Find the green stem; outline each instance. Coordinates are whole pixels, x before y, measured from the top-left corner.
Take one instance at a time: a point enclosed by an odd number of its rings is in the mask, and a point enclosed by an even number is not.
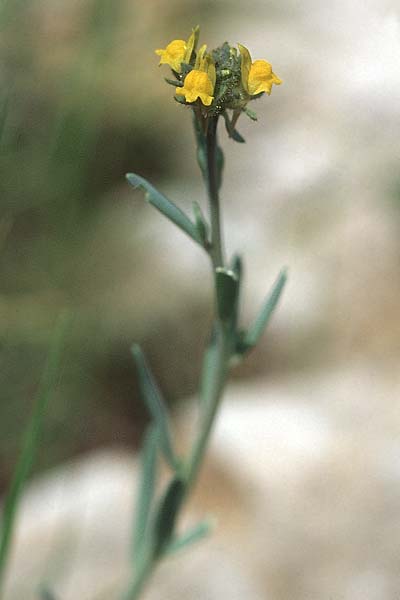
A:
[[[198,434],[189,453],[186,469],[186,483],[184,500],[186,500],[194,486],[206,452],[228,374],[230,357],[232,352],[232,330],[220,321],[215,308],[216,314],[213,327],[216,347],[215,354],[207,388],[207,396],[202,399],[202,412]],[[215,284],[215,269],[224,265],[222,234],[218,191],[220,174],[217,162],[217,127],[218,117],[212,117],[208,119],[206,134],[201,129],[200,115],[197,115],[197,123],[195,118],[195,123],[198,151],[203,153],[204,163],[200,164],[207,186],[210,213],[211,233],[211,243],[209,252],[212,264],[214,286]],[[139,565],[136,575],[123,600],[137,600],[161,557],[150,552]],[[181,508],[185,504],[182,500]]]
[[[137,600],[140,596],[142,592],[156,565],[156,564],[151,555],[149,555],[147,560],[143,561],[139,566],[134,578],[128,589],[122,597],[122,600]]]
[[[229,361],[231,354],[232,331],[220,322],[215,308],[215,317],[213,329],[216,340],[216,351],[208,388],[209,397],[202,399],[203,413],[198,436],[192,448],[188,465],[187,486],[188,493],[196,479],[206,451],[219,406],[228,373]],[[218,150],[217,135],[218,116],[208,118],[204,145],[206,153],[206,175],[211,227],[211,244],[210,253],[214,276],[216,268],[224,266],[222,231],[220,214],[219,191],[220,175],[217,162],[217,154]]]
[[[214,269],[218,267],[222,267],[224,263],[223,254],[222,231],[220,214],[219,195],[218,191],[219,185],[219,181],[217,159],[218,144],[217,143],[217,132],[218,116],[216,117],[210,117],[208,124],[205,143],[207,175],[207,188],[210,212],[211,228],[211,246],[210,253]]]
[[[189,492],[197,478],[198,473],[203,461],[220,403],[226,380],[228,373],[229,361],[231,354],[231,335],[227,328],[220,323],[217,323],[217,350],[215,356],[215,362],[213,366],[212,377],[209,387],[209,396],[203,399],[204,410],[199,430],[199,434],[192,448],[188,465],[187,476],[187,490]]]

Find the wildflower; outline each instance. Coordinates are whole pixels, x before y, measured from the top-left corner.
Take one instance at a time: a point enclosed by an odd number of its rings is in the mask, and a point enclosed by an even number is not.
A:
[[[247,93],[251,96],[254,96],[265,91],[269,95],[271,94],[272,84],[279,85],[282,83],[281,79],[273,73],[271,64],[264,60],[257,60],[253,62],[252,61],[250,53],[247,48],[240,44],[238,44],[242,60],[241,63],[241,72],[242,84]]]
[[[199,29],[197,26],[196,28],[192,30],[192,33],[187,41],[181,40],[180,39],[174,40],[167,45],[165,49],[159,49],[155,50],[155,53],[160,56],[160,61],[159,65],[167,64],[177,73],[182,73],[182,63],[189,64],[198,39]]]
[[[199,51],[196,59],[195,68],[188,73],[185,78],[183,87],[177,87],[175,93],[179,96],[184,96],[186,102],[190,103],[195,102],[199,97],[204,106],[210,106],[214,98],[214,91],[216,80],[216,72],[214,63],[212,57],[206,53],[206,45],[203,45]]]

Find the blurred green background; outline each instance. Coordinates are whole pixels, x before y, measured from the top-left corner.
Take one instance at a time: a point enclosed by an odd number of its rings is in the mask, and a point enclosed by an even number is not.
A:
[[[146,256],[149,246],[143,238],[143,202],[128,189],[123,175],[131,169],[155,181],[178,174],[176,155],[181,148],[179,129],[184,126],[171,100],[167,107],[154,49],[164,41],[167,29],[189,30],[200,15],[182,19],[179,3],[164,5],[128,1],[102,0],[47,2],[33,0],[1,3],[1,121],[0,310],[1,360],[0,445],[0,490],[9,479],[19,447],[22,431],[29,417],[55,320],[63,308],[70,307],[75,317],[68,340],[61,382],[50,408],[38,469],[100,444],[136,444],[145,419],[135,383],[135,374],[129,349],[133,340],[145,342],[168,397],[178,398],[194,389],[198,365],[176,363],[191,343],[190,332],[163,317],[152,298],[160,290],[148,282]],[[202,302],[182,312],[181,323],[198,317],[206,323]],[[173,336],[173,366],[164,364]],[[170,301],[167,295],[162,299],[167,308]]]

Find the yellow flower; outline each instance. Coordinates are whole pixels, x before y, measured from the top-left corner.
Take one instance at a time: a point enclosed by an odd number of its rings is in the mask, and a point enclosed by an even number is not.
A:
[[[238,44],[242,59],[241,66],[242,83],[244,88],[250,96],[256,95],[262,92],[265,92],[270,95],[273,84],[279,85],[283,82],[278,76],[273,73],[271,64],[264,60],[257,60],[252,62],[251,56],[247,48],[240,44]]]
[[[214,98],[213,94],[216,81],[216,72],[214,63],[211,56],[206,53],[206,45],[203,45],[200,49],[196,58],[195,68],[189,72],[184,81],[184,86],[176,88],[176,94],[184,96],[186,101],[190,103],[195,101],[199,98],[205,106],[209,106],[212,102]]]
[[[165,49],[158,49],[154,52],[161,57],[160,60],[159,66],[163,64],[167,64],[176,72],[181,74],[181,63],[189,63],[198,37],[199,29],[197,26],[192,32],[187,42],[183,40],[174,40],[167,45]]]
[[[213,99],[214,86],[209,76],[206,72],[194,69],[189,72],[185,79],[183,87],[176,88],[176,94],[184,96],[186,101],[190,103],[195,102],[199,97],[205,106],[208,106],[212,103]]]

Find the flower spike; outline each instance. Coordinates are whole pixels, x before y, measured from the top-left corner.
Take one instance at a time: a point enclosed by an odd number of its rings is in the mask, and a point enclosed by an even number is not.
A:
[[[270,95],[273,85],[279,85],[283,82],[273,71],[270,63],[265,60],[252,60],[249,50],[240,43],[236,48],[226,42],[209,52],[206,44],[202,44],[198,51],[199,27],[195,27],[187,41],[183,40],[174,40],[164,49],[155,50],[160,57],[160,64],[168,64],[174,71],[175,79],[166,79],[167,83],[175,86],[175,100],[184,105],[193,105],[197,118],[203,121],[202,127],[206,132],[208,120],[214,117],[223,116],[231,139],[241,142],[245,141],[235,129],[235,124],[243,111],[253,120],[257,120],[256,114],[247,107],[248,103],[265,93]]]

